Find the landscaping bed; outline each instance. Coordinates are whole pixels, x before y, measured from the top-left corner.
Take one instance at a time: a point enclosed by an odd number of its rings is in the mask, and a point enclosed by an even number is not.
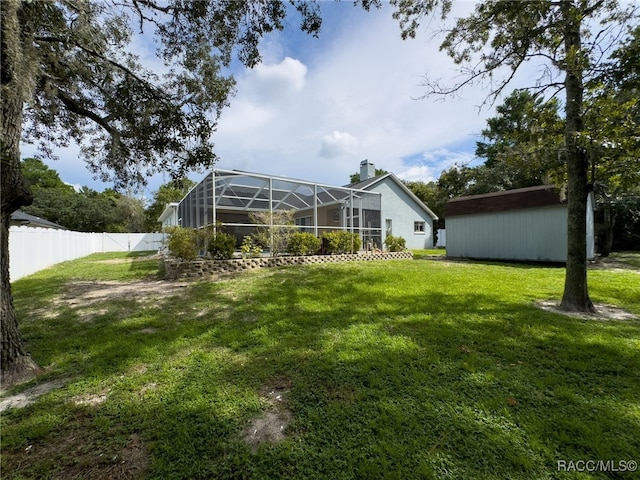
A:
[[[261,268],[280,267],[290,265],[305,265],[329,263],[354,262],[391,260],[414,259],[411,250],[402,252],[364,253],[328,255],[286,256],[246,258],[237,258],[225,260],[220,260],[201,258],[194,260],[185,260],[166,255],[161,258],[161,268],[166,279],[195,278],[203,278],[218,274],[228,273]]]

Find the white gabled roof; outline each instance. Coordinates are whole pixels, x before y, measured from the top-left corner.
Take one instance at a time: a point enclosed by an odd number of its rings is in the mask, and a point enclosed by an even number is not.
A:
[[[419,207],[423,209],[427,214],[431,216],[433,220],[437,220],[438,216],[432,211],[397,177],[392,173],[387,173],[369,179],[348,185],[349,188],[364,190],[369,190],[374,186],[382,182],[388,178],[395,183],[411,198],[417,203]]]

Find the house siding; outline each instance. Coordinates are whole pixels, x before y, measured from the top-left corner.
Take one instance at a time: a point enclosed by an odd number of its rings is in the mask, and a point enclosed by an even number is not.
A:
[[[433,248],[433,218],[390,178],[388,177],[366,190],[381,193],[382,242],[386,237],[386,232],[384,227],[386,219],[392,219],[392,235],[396,237],[404,237],[407,249],[422,249]],[[414,224],[417,220],[425,223],[424,233],[414,233]]]
[[[165,209],[160,216],[157,221],[162,224],[162,229],[177,226],[179,225],[178,216],[178,203],[169,203],[165,208]]]

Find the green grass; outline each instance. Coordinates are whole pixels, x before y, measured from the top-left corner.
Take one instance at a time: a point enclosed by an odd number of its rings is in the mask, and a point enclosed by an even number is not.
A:
[[[253,271],[211,282],[194,283],[169,295],[148,299],[112,298],[88,304],[61,302],[76,285],[90,279],[131,281],[154,276],[156,261],[103,262],[124,257],[96,255],[44,271],[14,283],[15,304],[22,321],[22,332],[37,363],[48,370],[43,379],[67,378],[66,386],[41,397],[34,405],[2,414],[2,478],[119,478],[193,479],[356,478],[441,479],[635,478],[628,472],[558,472],[558,461],[599,460],[640,460],[640,321],[585,321],[538,310],[536,300],[559,300],[565,275],[562,268],[420,260],[322,265]],[[252,449],[242,441],[242,433],[249,423],[272,407],[264,397],[265,386],[287,384],[286,402],[293,418],[284,441]],[[589,283],[592,300],[620,306],[640,316],[640,275],[633,271],[590,270]]]
[[[439,249],[434,249],[412,250],[414,259],[424,259],[429,258],[435,256],[442,257],[446,256],[446,250],[443,248],[437,248]]]
[[[608,258],[610,260],[626,265],[631,268],[640,269],[640,252],[612,252]]]

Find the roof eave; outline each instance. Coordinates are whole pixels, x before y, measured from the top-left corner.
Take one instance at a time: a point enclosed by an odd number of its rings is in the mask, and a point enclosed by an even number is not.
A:
[[[389,173],[376,177],[375,176],[373,180],[365,189],[370,187],[379,183],[386,178],[390,178],[414,200],[418,205],[421,208],[434,220],[438,220],[439,217],[421,200],[394,174],[393,173]]]

